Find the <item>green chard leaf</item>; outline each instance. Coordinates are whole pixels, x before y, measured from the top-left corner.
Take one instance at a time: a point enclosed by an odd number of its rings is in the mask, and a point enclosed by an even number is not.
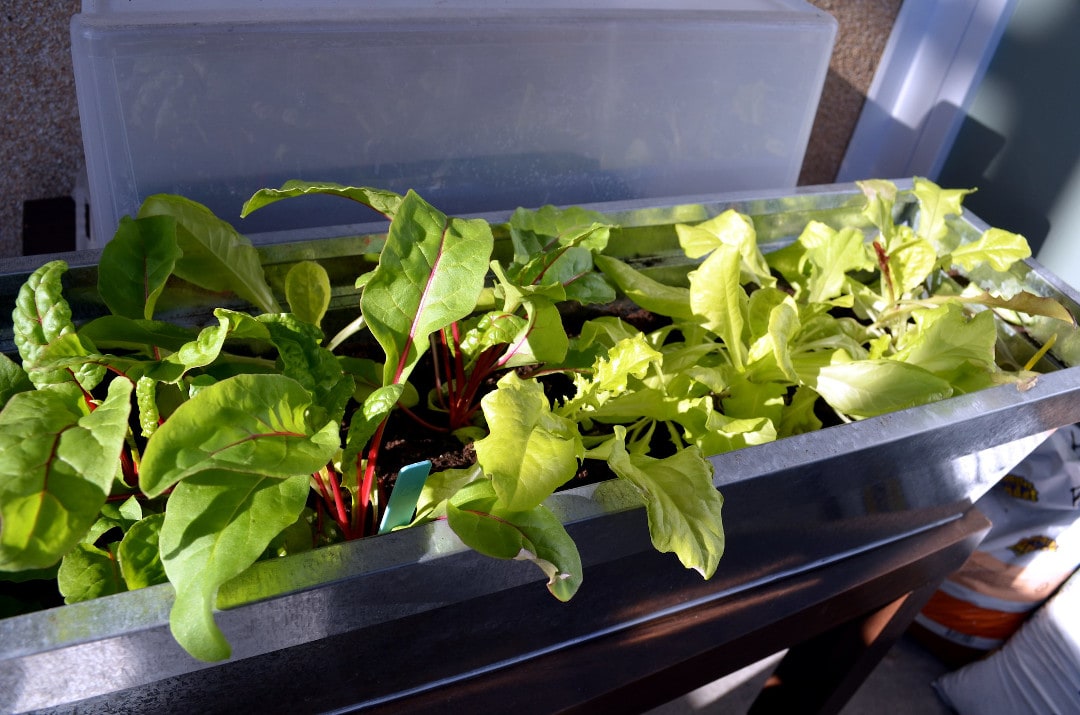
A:
[[[617,287],[624,295],[641,307],[652,312],[679,320],[694,320],[694,313],[691,308],[689,289],[665,285],[651,278],[616,258],[597,253],[593,258],[596,265]]]
[[[151,436],[158,428],[161,416],[158,408],[157,397],[157,388],[158,382],[147,376],[141,376],[136,383],[136,402],[139,412],[139,420],[142,436],[147,437]]]
[[[470,320],[465,324],[468,326],[460,340],[458,347],[470,362],[474,360],[486,349],[501,345],[508,345],[521,335],[527,334],[528,324],[526,319],[512,313],[500,311],[491,311],[474,320]]]
[[[543,253],[508,274],[516,283],[523,286],[536,285],[563,285],[566,299],[575,300],[583,304],[612,302],[615,298],[615,291],[594,268],[593,254],[589,249],[579,246],[558,246],[548,253]]]
[[[206,661],[224,660],[232,649],[214,621],[213,612],[219,587],[248,569],[263,553],[274,538],[298,519],[304,508],[309,490],[309,476],[305,474],[283,479],[244,472],[212,470],[192,476],[177,485],[169,500],[159,536],[159,547],[165,571],[177,594],[170,616],[170,626],[175,639],[193,656]]]
[[[301,261],[292,266],[286,276],[285,287],[286,299],[293,314],[302,321],[318,327],[330,304],[331,292],[330,279],[324,267],[314,261]]]
[[[140,468],[140,487],[147,496],[157,496],[177,482],[204,470],[230,470],[259,473],[281,479],[301,474],[309,475],[327,464],[339,447],[338,424],[334,421],[309,426],[307,417],[312,404],[312,396],[296,381],[281,375],[248,374],[235,376],[203,388],[188,401],[180,405],[148,441]]]
[[[498,260],[491,260],[490,268],[496,279],[496,283],[493,294],[497,298],[501,298],[503,302],[502,312],[514,313],[528,300],[537,298],[553,302],[561,302],[567,299],[565,287],[561,283],[539,284],[523,284],[508,274],[504,266]]]
[[[593,254],[602,251],[609,241],[611,225],[605,224],[603,215],[576,207],[565,209],[546,206],[536,210],[519,209],[510,217],[509,228],[515,254],[514,263],[507,268],[507,274],[518,286],[541,285],[560,285],[564,287],[565,299],[578,301],[583,304],[612,302],[615,298],[614,290],[601,274],[594,270]]]
[[[297,381],[312,394],[314,404],[321,408],[330,419],[341,421],[346,404],[352,395],[355,386],[352,377],[345,374],[337,357],[321,345],[323,334],[317,327],[287,314],[266,314],[255,319],[266,328],[269,339],[277,349],[283,374]]]
[[[213,326],[208,326],[199,331],[195,338],[180,346],[176,351],[149,368],[148,373],[153,379],[167,383],[177,383],[191,370],[209,365],[217,359],[233,326],[228,317],[219,311],[214,312],[220,324]]]
[[[714,574],[726,546],[721,517],[723,499],[712,483],[712,467],[695,447],[686,448],[667,458],[659,459],[627,452],[625,443],[626,429],[618,425],[608,463],[617,475],[635,486],[644,500],[653,544],[658,551],[675,553],[684,567],[696,569],[706,580]]]
[[[539,296],[523,298],[523,303],[528,317],[525,323],[508,345],[506,358],[500,365],[508,368],[545,363],[559,363],[565,358],[569,345],[569,340],[558,308],[552,301]]]
[[[100,511],[100,516],[81,541],[90,545],[98,541],[104,534],[113,529],[117,529],[124,533],[135,523],[142,518],[142,510],[136,498],[132,496],[120,504],[113,502],[105,502]]]
[[[102,350],[140,351],[148,355],[153,354],[153,349],[157,348],[172,352],[179,350],[183,345],[195,339],[198,334],[193,329],[162,321],[126,318],[118,315],[109,315],[97,318],[83,325],[78,334]]]
[[[67,271],[67,263],[61,260],[54,260],[47,263],[35,270],[20,289],[13,315],[14,341],[25,366],[30,367],[36,363],[38,356],[53,339],[73,330],[70,307],[62,294],[61,276]]]
[[[403,199],[400,195],[389,191],[365,187],[352,187],[330,182],[309,182],[298,180],[286,181],[279,189],[260,189],[242,206],[241,217],[246,217],[256,210],[260,208],[283,199],[315,194],[326,194],[350,199],[367,206],[391,219],[396,213]]]
[[[123,578],[128,591],[168,582],[162,561],[159,546],[159,536],[165,514],[151,514],[132,525],[125,534],[117,549],[117,557]]]
[[[502,507],[492,485],[485,481],[465,485],[446,505],[448,524],[467,546],[481,553],[495,558],[533,561],[548,578],[548,589],[558,600],[567,601],[578,591],[583,579],[580,556],[574,543],[559,520],[543,504],[526,511],[509,511]]]
[[[350,376],[354,382],[353,399],[359,403],[363,403],[371,393],[382,387],[383,364],[367,358],[355,358],[347,356],[338,356],[338,360],[344,373]],[[419,395],[415,387],[410,383],[399,383],[404,387],[398,402],[404,406],[411,408],[419,403]]]
[[[0,410],[12,396],[18,393],[33,390],[34,386],[26,372],[20,365],[4,354],[0,352]]]
[[[352,414],[342,458],[342,469],[345,474],[355,473],[360,453],[377,431],[379,426],[396,406],[404,392],[404,385],[399,383],[379,388],[370,393],[364,401],[361,409]]]
[[[605,223],[605,218],[602,214],[579,207],[559,208],[548,205],[534,210],[519,208],[513,213],[508,224],[516,262],[523,265],[556,246],[581,246],[592,251],[602,251],[608,243],[611,226]]]
[[[34,385],[40,389],[49,385],[77,381],[86,391],[95,388],[104,377],[105,368],[99,365],[83,364],[70,358],[91,355],[94,351],[76,337],[69,304],[63,297],[61,279],[67,268],[66,261],[56,260],[47,263],[35,270],[19,290],[13,315],[14,341],[23,362],[23,366]],[[63,367],[54,367],[53,363],[59,359],[63,362]],[[64,342],[63,347],[53,347],[58,340]]]
[[[88,412],[80,397],[49,389],[20,393],[12,397],[0,415],[0,570],[23,570],[50,566],[79,542],[97,519],[119,469],[119,456],[127,430],[132,385],[128,380],[116,379],[110,384],[107,398],[93,412]]]
[[[489,436],[474,443],[478,463],[490,477],[501,507],[509,511],[527,511],[535,507],[573,477],[584,454],[584,448],[575,422],[552,412],[542,386],[534,380],[522,380],[513,373],[509,373],[499,381],[498,388],[483,398],[482,407],[490,431]]]
[[[137,220],[126,216],[121,220],[114,238],[106,244],[102,251],[98,272],[98,292],[113,314],[132,319],[151,320],[158,299],[181,254],[177,238],[176,220],[170,216],[150,216]]]
[[[383,384],[405,381],[421,356],[428,349],[429,335],[472,313],[483,287],[493,244],[490,226],[483,220],[449,219],[410,190],[402,201],[392,222],[377,268],[362,292],[361,308],[370,330],[387,355]]]
[[[63,557],[57,576],[57,585],[67,604],[90,600],[127,590],[117,559],[113,553],[90,544],[80,543]]]
[[[138,214],[139,219],[154,216],[172,217],[176,224],[176,239],[182,255],[175,263],[174,274],[188,282],[206,289],[216,291],[231,291],[264,312],[271,313],[279,312],[278,304],[266,280],[258,253],[249,240],[241,235],[228,223],[219,218],[203,205],[180,196],[159,194],[148,197],[143,203]]]

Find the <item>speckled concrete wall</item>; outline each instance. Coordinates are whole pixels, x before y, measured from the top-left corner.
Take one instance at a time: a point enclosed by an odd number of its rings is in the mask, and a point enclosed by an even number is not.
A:
[[[72,195],[76,176],[82,165],[82,150],[71,60],[68,25],[71,16],[79,10],[79,0],[0,0],[0,256],[15,256],[21,254],[22,208],[26,200]]]
[[[70,16],[79,10],[80,0],[0,0],[0,167],[0,256],[15,256],[21,254],[22,206],[26,200],[70,195],[83,160],[70,55],[68,25]],[[840,31],[800,180],[802,184],[828,183],[833,181],[901,0],[810,0],[839,19]]]
[[[839,28],[828,74],[798,183],[805,185],[831,183],[836,176],[888,37],[902,0],[809,0],[812,4],[832,14],[838,21]]]

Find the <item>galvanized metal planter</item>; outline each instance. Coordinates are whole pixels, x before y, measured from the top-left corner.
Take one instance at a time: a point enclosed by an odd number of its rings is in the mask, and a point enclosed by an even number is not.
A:
[[[296,711],[332,710],[393,701],[397,697],[550,652],[849,556],[954,519],[1057,427],[1080,421],[1080,334],[1060,335],[1061,325],[1037,320],[1025,327],[1036,343],[1014,332],[1002,331],[1004,349],[1025,361],[1054,330],[1059,333],[1053,356],[1039,366],[1046,373],[1027,391],[1006,386],[714,457],[715,482],[724,495],[728,550],[715,577],[707,582],[650,546],[643,509],[592,500],[593,486],[558,493],[549,503],[563,519],[582,553],[586,583],[571,603],[559,603],[546,592],[532,564],[497,562],[467,550],[442,522],[261,564],[222,590],[218,620],[233,646],[234,656],[223,664],[195,661],[173,641],[167,627],[172,587],[161,586],[0,621],[0,711],[99,712],[181,710],[195,712],[279,709],[285,701]],[[752,216],[763,240],[785,241],[813,217],[836,224],[859,225],[859,193],[850,185],[768,195],[732,195],[598,207],[626,228],[614,239],[624,256],[657,258],[673,255],[671,224],[704,219],[733,206]],[[333,300],[338,308],[356,306],[351,284],[357,247],[378,244],[377,226],[351,227],[357,237],[274,243],[261,248],[271,277],[296,260],[314,258],[336,267],[343,278]],[[1031,261],[1015,271],[1016,286],[1063,301],[1076,314],[1080,296]],[[76,315],[91,316],[99,309],[92,297],[95,256],[71,255],[71,296]],[[0,299],[8,305],[32,264],[24,259],[9,264],[0,282]],[[969,216],[954,226],[969,233],[985,227]],[[185,308],[191,320],[198,320],[198,306]]]

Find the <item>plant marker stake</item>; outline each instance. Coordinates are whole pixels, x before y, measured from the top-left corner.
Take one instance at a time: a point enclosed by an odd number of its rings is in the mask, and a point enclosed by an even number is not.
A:
[[[378,533],[385,534],[397,527],[406,525],[412,520],[420,494],[432,467],[431,461],[423,461],[403,467],[399,472],[392,492],[383,516]]]

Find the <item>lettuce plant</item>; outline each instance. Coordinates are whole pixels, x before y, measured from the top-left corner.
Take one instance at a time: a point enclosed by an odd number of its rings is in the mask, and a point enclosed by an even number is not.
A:
[[[990,295],[951,277],[980,267],[1001,271],[1030,254],[1022,237],[994,228],[972,243],[960,243],[947,224],[965,195],[916,179],[913,192],[920,208],[915,226],[893,222],[896,187],[885,181],[864,182],[868,231],[810,223],[790,246],[764,254],[750,219],[733,211],[676,231],[690,265],[682,281],[668,285],[606,252],[614,230],[600,215],[575,208],[515,212],[506,226],[511,255],[500,256],[489,223],[446,216],[412,192],[403,196],[377,189],[297,182],[256,193],[243,208],[244,215],[276,201],[322,192],[354,200],[381,213],[391,221],[376,263],[355,280],[361,291],[358,317],[329,340],[321,327],[331,300],[331,282],[323,265],[299,261],[284,278],[284,311],[250,243],[203,207],[177,196],[151,196],[135,218],[125,218],[100,258],[98,291],[110,314],[77,326],[62,292],[63,261],[52,261],[33,273],[19,294],[13,317],[20,363],[0,355],[0,577],[13,580],[53,576],[68,603],[168,581],[177,592],[170,623],[176,639],[197,658],[219,661],[231,652],[212,615],[218,589],[258,560],[379,533],[392,494],[393,476],[379,466],[396,424],[452,433],[475,449],[475,464],[429,475],[415,505],[413,524],[444,518],[465,544],[491,557],[534,561],[555,598],[570,600],[583,581],[581,561],[570,535],[543,502],[593,461],[617,477],[597,487],[597,498],[633,499],[645,507],[653,544],[709,579],[723,555],[722,498],[713,485],[711,455],[820,428],[825,408],[839,421],[861,419],[1005,382],[1025,383],[1029,370],[1004,371],[995,361],[995,311],[1035,313],[1073,322],[1059,303],[1028,294]],[[642,331],[613,314],[594,317],[568,336],[562,310],[571,303],[603,306],[621,297],[661,318],[658,328]],[[180,303],[193,287],[243,301],[215,309],[208,324],[196,328],[155,319],[161,305]]]

